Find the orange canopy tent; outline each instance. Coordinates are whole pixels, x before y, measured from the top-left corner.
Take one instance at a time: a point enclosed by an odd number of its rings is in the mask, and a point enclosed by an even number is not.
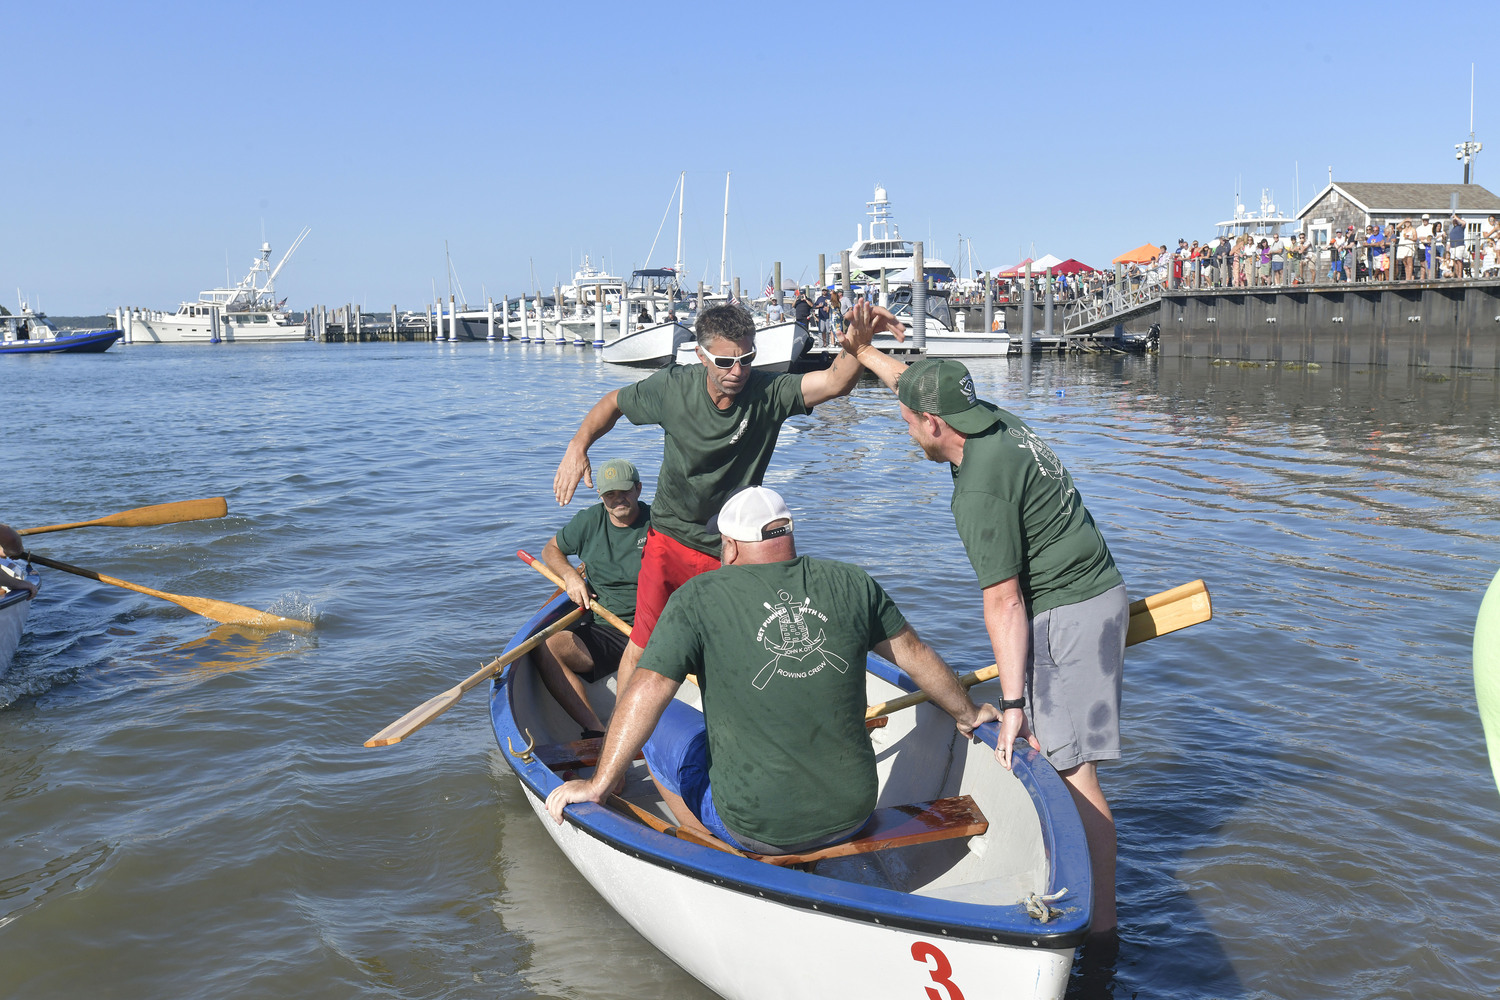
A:
[[[1133,263],[1137,264],[1154,263],[1161,254],[1161,246],[1148,243],[1115,257],[1112,262],[1116,264],[1125,263]]]

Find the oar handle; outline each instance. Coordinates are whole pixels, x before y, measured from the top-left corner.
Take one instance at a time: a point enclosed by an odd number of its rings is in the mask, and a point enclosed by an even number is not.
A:
[[[465,680],[413,709],[364,742],[364,746],[373,747],[393,745],[418,730],[458,702],[467,691],[498,673],[511,663],[532,650],[551,636],[571,625],[582,617],[584,609],[576,608],[548,627],[536,633],[506,654],[485,665]]]
[[[566,586],[561,578],[544,563],[524,550],[517,550],[517,556],[559,587],[566,590]],[[602,605],[596,600],[592,600],[590,610],[623,633],[628,636],[632,632],[632,627]]]
[[[1209,620],[1212,614],[1211,599],[1202,579],[1135,601],[1129,606],[1130,618],[1127,630],[1126,647]],[[916,692],[867,708],[866,719],[874,718],[923,703],[931,699],[923,692]],[[993,665],[960,677],[959,681],[966,688],[998,676],[998,665]]]
[[[931,697],[924,692],[918,691],[867,708],[866,721],[929,701]],[[994,664],[958,677],[958,681],[965,689],[998,676],[998,666]]]

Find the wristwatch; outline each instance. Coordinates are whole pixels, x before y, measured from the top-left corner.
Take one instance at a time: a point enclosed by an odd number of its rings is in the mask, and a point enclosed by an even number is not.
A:
[[[998,702],[999,709],[1003,712],[1012,709],[1024,709],[1025,705],[1025,697],[1013,699],[1007,699],[1001,698]]]

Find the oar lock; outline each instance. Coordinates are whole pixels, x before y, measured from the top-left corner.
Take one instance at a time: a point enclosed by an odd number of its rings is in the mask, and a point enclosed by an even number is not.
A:
[[[513,756],[518,758],[524,763],[529,764],[534,762],[533,751],[536,745],[534,738],[528,729],[523,729],[527,739],[527,745],[519,751],[514,748],[510,737],[506,736],[506,746],[509,753]]]

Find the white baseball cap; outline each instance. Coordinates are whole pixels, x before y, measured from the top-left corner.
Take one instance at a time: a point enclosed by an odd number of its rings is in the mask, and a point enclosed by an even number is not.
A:
[[[751,486],[733,494],[725,503],[718,514],[708,520],[707,529],[712,533],[717,533],[738,541],[752,542],[765,540],[792,533],[791,513],[780,495],[767,487]],[[786,524],[772,529],[766,526],[784,519]]]

